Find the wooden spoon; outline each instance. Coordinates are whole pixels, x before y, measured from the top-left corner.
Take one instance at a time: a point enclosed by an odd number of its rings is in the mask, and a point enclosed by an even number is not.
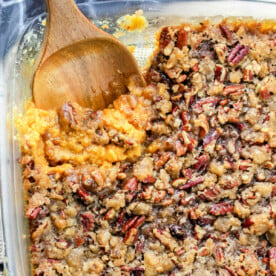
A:
[[[36,106],[43,109],[57,109],[63,104],[68,101],[77,102],[80,106],[89,107],[95,110],[102,109],[111,103],[119,96],[127,91],[127,84],[129,77],[134,78],[138,86],[144,86],[145,84],[135,59],[126,47],[111,35],[106,33],[95,26],[82,14],[75,4],[73,0],[47,0],[48,14],[49,14],[45,32],[44,39],[40,53],[40,62],[35,73],[33,83],[33,95]]]

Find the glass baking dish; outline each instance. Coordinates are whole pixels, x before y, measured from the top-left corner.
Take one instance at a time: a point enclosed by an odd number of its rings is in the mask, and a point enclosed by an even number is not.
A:
[[[25,101],[31,97],[31,83],[34,70],[34,63],[43,37],[44,21],[46,17],[44,1],[40,0],[0,0],[0,99],[1,131],[0,135],[1,147],[1,197],[4,238],[5,268],[8,275],[30,275],[28,247],[28,228],[24,216],[24,204],[22,188],[21,171],[18,161],[20,157],[20,152],[16,137],[16,130],[14,124],[14,116],[23,111]],[[81,0],[76,2],[85,15],[100,27],[106,25],[110,27],[106,30],[113,34],[120,34],[119,38],[128,46],[135,46],[134,54],[140,66],[144,66],[154,47],[155,32],[164,24],[175,24],[189,20],[196,20],[212,16],[214,21],[224,16],[234,16],[253,17],[257,19],[276,19],[276,1],[160,1],[154,0],[132,1],[101,1]],[[124,33],[117,28],[117,19],[126,14],[131,14],[140,9],[143,10],[149,24],[144,32]]]

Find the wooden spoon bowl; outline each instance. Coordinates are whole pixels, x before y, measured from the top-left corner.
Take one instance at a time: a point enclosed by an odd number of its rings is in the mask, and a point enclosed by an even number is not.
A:
[[[68,101],[76,102],[82,106],[91,108],[95,110],[104,108],[115,100],[120,95],[127,92],[127,84],[130,77],[135,79],[138,86],[144,86],[144,80],[140,72],[135,59],[126,47],[120,42],[112,36],[99,29],[90,22],[78,9],[73,0],[47,0],[49,15],[48,21],[45,32],[44,39],[40,53],[40,62],[35,73],[33,83],[33,95],[36,106],[43,109],[57,109],[63,104]]]

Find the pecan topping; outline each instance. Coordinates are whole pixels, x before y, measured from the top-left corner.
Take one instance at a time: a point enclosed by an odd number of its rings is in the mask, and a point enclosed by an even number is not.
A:
[[[210,213],[213,215],[219,216],[220,215],[225,215],[229,212],[232,213],[234,209],[233,205],[231,203],[225,202],[220,202],[222,203],[218,203],[211,206]]]
[[[220,29],[223,36],[226,37],[229,42],[232,42],[233,38],[232,34],[228,27],[226,25],[222,24],[220,24]]]
[[[204,181],[203,177],[199,177],[194,180],[191,180],[189,181],[185,184],[177,188],[180,190],[187,189],[191,187],[195,186],[203,182]]]
[[[164,53],[164,50],[169,43],[171,42],[171,38],[170,36],[168,27],[164,27],[161,32],[159,40],[159,43],[160,51]]]
[[[245,86],[243,85],[230,85],[226,87],[225,88],[223,92],[223,93],[225,96],[229,94],[234,95],[239,95],[245,92],[244,91]]]
[[[200,170],[205,171],[208,166],[210,159],[208,155],[204,154],[200,156],[196,164],[192,166],[194,167],[191,167],[195,170],[200,171]]]
[[[31,214],[29,215],[29,219],[33,220],[36,219],[36,218],[39,214],[42,209],[41,207],[36,207],[36,208],[32,210]]]
[[[94,217],[92,213],[90,212],[85,212],[81,214],[81,222],[83,226],[86,231],[91,231],[94,227]]]
[[[131,177],[130,180],[129,178],[123,188],[125,190],[127,190],[131,192],[135,192],[137,189],[138,183],[136,177]]]
[[[185,47],[187,44],[187,31],[186,33],[185,29],[180,29],[182,30],[179,30],[177,34],[177,38],[175,46],[180,49],[182,49],[184,45]]]
[[[21,160],[24,191],[26,198],[26,216],[29,222],[33,275],[199,275],[275,275],[276,269],[275,198],[276,194],[275,151],[276,145],[274,124],[275,120],[275,30],[268,24],[243,22],[226,19],[218,23],[203,21],[198,25],[186,23],[180,26],[166,26],[160,30],[159,46],[146,73],[146,87],[136,87],[133,79],[126,85],[129,91],[115,100],[112,105],[103,110],[95,111],[80,106],[75,102],[67,103],[58,111],[39,110],[31,104],[20,124]]]
[[[214,106],[219,102],[220,98],[218,97],[206,97],[208,98],[204,98],[196,102],[196,104],[194,104],[193,109],[198,113],[202,113],[203,111],[203,105],[208,104],[212,105],[213,106]]]
[[[224,82],[226,80],[228,71],[225,67],[219,64],[217,64],[215,68],[215,79],[221,82]]]
[[[170,228],[170,232],[172,236],[177,238],[178,239],[184,239],[187,235],[183,227],[178,225],[172,224],[171,226],[170,224],[169,230]]]
[[[247,54],[249,50],[249,47],[247,46],[245,46],[239,43],[237,43],[235,47],[231,50],[227,58],[228,63],[234,65],[238,64]]]

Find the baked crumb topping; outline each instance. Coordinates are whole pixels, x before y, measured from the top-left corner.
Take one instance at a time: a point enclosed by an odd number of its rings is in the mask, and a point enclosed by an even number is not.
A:
[[[58,112],[39,110],[31,103],[27,104],[26,114],[17,121],[20,139],[26,207],[26,214],[30,228],[33,275],[43,276],[54,275],[191,275],[195,276],[210,275],[276,275],[276,269],[276,109],[276,24],[225,20],[215,25],[205,21],[198,25],[187,24],[162,28],[158,36],[158,47],[146,74],[148,86],[144,89],[135,87],[134,83],[129,85],[130,93],[117,99],[111,107],[97,112],[83,108],[74,103],[66,103]]]

